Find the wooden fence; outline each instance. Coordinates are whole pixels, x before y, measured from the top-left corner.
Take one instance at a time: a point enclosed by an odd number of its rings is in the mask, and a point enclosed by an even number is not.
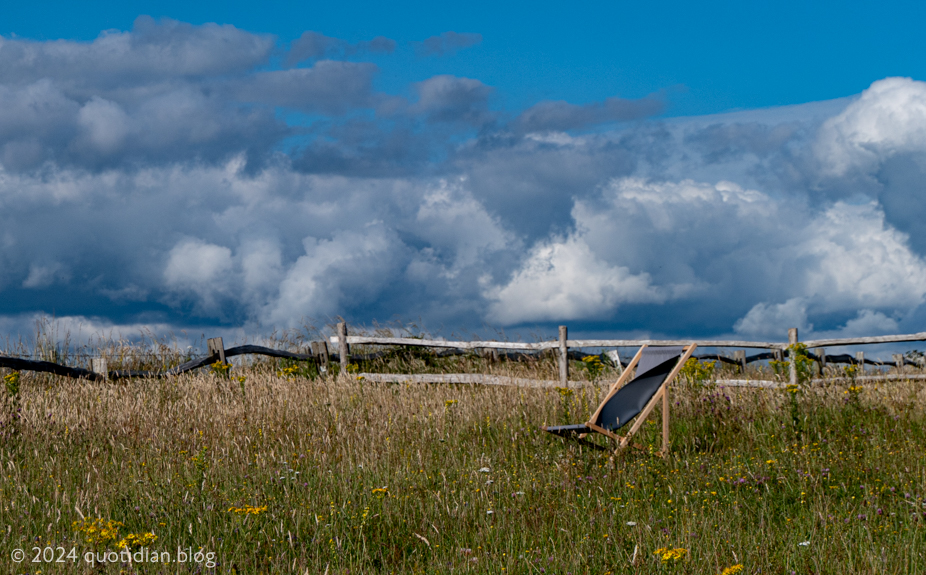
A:
[[[741,364],[744,369],[748,359],[742,349],[763,349],[772,350],[772,355],[782,362],[787,355],[790,346],[801,343],[807,348],[816,350],[814,357],[824,367],[827,362],[826,347],[926,341],[926,332],[900,335],[799,341],[797,328],[789,329],[788,342],[767,342],[732,340],[645,340],[601,339],[569,340],[567,326],[559,326],[559,340],[533,343],[486,341],[457,341],[365,336],[349,336],[345,321],[337,325],[338,335],[329,337],[330,343],[338,348],[338,355],[342,371],[346,371],[350,356],[350,345],[368,345],[407,346],[464,350],[509,350],[532,351],[556,350],[559,372],[558,386],[569,387],[569,349],[635,347],[646,346],[685,346],[693,343],[702,348],[740,348],[734,355],[734,361]],[[433,376],[425,376],[406,374],[360,374],[364,377],[381,381],[409,381]],[[857,352],[853,363],[861,365],[877,363],[864,359],[864,352]],[[894,354],[893,359],[895,365],[899,368],[908,363],[902,355]],[[797,372],[791,360],[790,383],[797,384]],[[464,374],[450,374],[442,377],[450,379],[468,379]],[[843,362],[850,356],[841,355],[831,359]],[[759,354],[755,359],[769,359],[769,354]]]
[[[249,354],[313,362],[323,369],[332,361],[337,361],[344,373],[350,361],[380,357],[387,352],[361,355],[350,353],[350,345],[405,346],[444,349],[443,355],[489,350],[496,353],[500,350],[513,350],[520,353],[556,352],[559,370],[559,380],[548,381],[470,374],[358,374],[372,381],[422,381],[454,383],[480,383],[493,385],[558,386],[582,385],[569,379],[569,358],[581,355],[569,349],[637,347],[643,346],[682,346],[694,343],[703,348],[737,348],[732,359],[722,355],[699,355],[698,359],[715,359],[738,364],[744,369],[749,362],[775,358],[784,362],[790,346],[799,343],[816,351],[814,358],[823,367],[829,362],[854,363],[861,365],[878,363],[864,358],[864,352],[857,352],[854,358],[848,355],[827,356],[825,347],[926,341],[926,332],[902,335],[799,341],[796,327],[789,330],[788,342],[767,342],[732,340],[649,340],[603,339],[569,340],[567,326],[560,326],[558,340],[532,343],[497,341],[451,341],[434,339],[358,336],[349,336],[346,322],[337,324],[337,335],[330,337],[329,341],[338,351],[330,354],[327,341],[311,342],[311,353],[305,354],[253,345],[246,345],[225,349],[221,338],[208,339],[208,356],[192,359],[170,370],[150,371],[107,370],[105,358],[93,358],[88,369],[66,366],[54,363],[0,355],[0,367],[53,373],[69,377],[97,380],[137,377],[161,377],[180,374],[219,362],[225,363],[227,358]],[[894,354],[893,361],[898,368],[911,363],[902,356]],[[744,349],[764,349],[772,351],[747,357]],[[797,374],[792,360],[790,378],[796,384]],[[760,387],[772,382],[754,382]],[[737,380],[730,385],[746,385]]]

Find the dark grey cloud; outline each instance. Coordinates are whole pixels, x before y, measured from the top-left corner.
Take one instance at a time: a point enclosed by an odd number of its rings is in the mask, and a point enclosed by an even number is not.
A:
[[[554,232],[566,230],[572,225],[570,211],[575,199],[593,194],[599,186],[613,178],[632,174],[638,163],[637,152],[622,141],[615,142],[602,138],[579,140],[571,138],[529,137],[490,143],[461,151],[455,158],[456,165],[468,175],[468,182],[474,194],[492,213],[497,214],[514,230],[532,241]]]
[[[372,81],[378,69],[374,64],[324,60],[315,63],[311,68],[298,68],[283,70],[259,72],[241,81],[234,93],[237,100],[264,104],[329,115],[339,115],[355,109],[373,107],[375,103]]]
[[[48,164],[95,170],[188,161],[220,162],[244,153],[253,167],[267,160],[281,140],[296,133],[276,114],[280,107],[315,114],[340,115],[356,109],[373,108],[385,98],[374,93],[372,79],[378,69],[373,64],[323,60],[306,69],[264,70],[274,45],[274,38],[214,24],[195,26],[178,22],[140,17],[130,32],[108,32],[91,42],[52,41],[46,42],[0,38],[0,161],[7,170],[32,170]]]
[[[196,26],[168,19],[156,20],[142,15],[135,22],[133,29],[127,32],[105,32],[92,42],[80,42],[63,40],[40,42],[21,39],[0,38],[0,81],[5,85],[29,84],[44,78],[52,79],[70,93],[87,95],[87,91],[114,90],[122,91],[138,85],[150,85],[179,78],[209,78],[246,72],[267,62],[274,48],[275,40],[273,36],[255,34],[227,25],[208,24]]]
[[[796,131],[806,129],[802,124],[795,122],[769,126],[758,122],[748,123],[713,124],[686,137],[686,143],[701,152],[706,163],[718,163],[737,160],[748,153],[762,159],[780,153],[785,145],[797,138]]]
[[[243,152],[259,157],[267,153],[289,130],[275,118],[272,110],[249,109],[238,106],[190,86],[182,86],[138,102],[122,103],[95,96],[83,102],[68,97],[51,80],[40,80],[33,84],[12,89],[0,86],[0,161],[7,170],[25,170],[38,168],[49,162],[58,165],[99,169],[127,164],[142,165],[176,161],[218,161]]]
[[[492,88],[475,79],[457,77],[449,75],[439,75],[413,85],[419,100],[409,109],[412,113],[424,115],[428,120],[438,122],[462,122],[478,127],[492,120],[495,116],[489,112],[489,98],[492,93]]]
[[[439,56],[452,55],[461,50],[478,44],[482,42],[482,35],[477,33],[458,33],[453,31],[449,31],[436,36],[432,36],[421,42],[416,44],[416,51],[423,56]]]
[[[909,235],[911,243],[920,254],[926,254],[926,203],[919,194],[911,194],[911,190],[920,190],[926,178],[926,150],[918,152],[909,152],[893,156],[885,160],[878,170],[877,177],[880,185],[877,194],[878,201],[883,207],[887,218],[896,227]]]
[[[632,100],[613,97],[600,102],[595,102],[583,105],[577,105],[562,101],[547,101],[541,102],[522,112],[512,125],[523,132],[556,131],[578,130],[599,124],[640,119],[656,115],[663,111],[664,105],[661,101],[653,97],[636,100]]]
[[[371,40],[352,44],[344,40],[327,36],[313,31],[306,31],[297,39],[292,42],[286,57],[286,63],[291,66],[310,59],[330,59],[345,58],[370,53],[380,53],[389,54],[395,52],[396,44],[394,40],[381,36],[375,37]]]
[[[326,124],[319,127],[314,140],[303,146],[294,155],[293,166],[300,171],[368,177],[434,175],[452,170],[451,157],[460,154],[454,138],[471,131],[490,129],[498,115],[490,109],[489,104],[493,89],[477,80],[446,75],[439,75],[410,86],[417,96],[414,101],[375,94],[371,98],[376,104],[376,119],[351,117],[343,122]]]
[[[432,155],[436,149],[446,148],[446,142],[433,139],[430,134],[418,132],[410,122],[397,122],[388,127],[378,122],[360,119],[353,119],[346,122],[331,126],[323,132],[324,136],[317,138],[293,153],[292,167],[298,171],[319,174],[335,174],[347,177],[371,178],[392,177],[416,177],[441,169],[431,164]]]
[[[139,16],[130,32],[107,32],[90,42],[58,41],[40,42],[0,37],[0,160],[7,170],[32,170],[48,165],[80,167],[93,170],[187,161],[221,161],[238,154],[247,154],[252,160],[261,161],[290,130],[276,118],[273,108],[256,108],[228,98],[227,82],[249,75],[268,62],[275,42],[272,36],[254,34],[226,25],[209,24],[196,26],[167,19],[159,20]]]

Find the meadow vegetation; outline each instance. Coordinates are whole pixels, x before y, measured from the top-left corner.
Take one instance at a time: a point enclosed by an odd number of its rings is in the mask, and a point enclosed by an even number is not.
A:
[[[39,573],[610,573],[926,573],[926,392],[917,380],[860,385],[849,374],[826,385],[777,390],[722,387],[713,382],[722,368],[693,363],[672,391],[672,452],[665,460],[656,455],[661,427],[657,414],[643,429],[638,448],[619,455],[576,445],[542,432],[539,425],[582,422],[597,404],[614,369],[589,359],[573,369],[590,383],[569,389],[455,385],[373,384],[352,373],[320,377],[309,367],[273,360],[169,378],[92,383],[36,374],[3,372],[0,519],[4,573]],[[85,553],[124,548],[176,552],[178,548],[213,555],[214,568],[202,563],[85,563]],[[77,561],[31,563],[36,546],[76,550]],[[508,371],[552,380],[556,364],[541,358],[532,366],[507,366]],[[506,364],[469,355],[449,360],[499,370]],[[25,550],[26,560],[18,565],[9,558],[16,547]]]

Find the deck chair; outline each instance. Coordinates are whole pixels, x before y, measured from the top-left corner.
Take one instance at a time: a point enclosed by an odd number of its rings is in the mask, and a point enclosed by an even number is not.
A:
[[[660,455],[667,455],[669,447],[669,404],[668,385],[678,374],[695,349],[696,343],[681,347],[654,347],[642,346],[620,377],[610,388],[604,399],[586,423],[560,426],[543,426],[543,430],[557,435],[582,441],[591,432],[599,433],[618,442],[618,451],[625,449],[658,402],[662,400],[663,445]],[[629,423],[634,417],[638,418],[625,436],[618,435],[615,431]],[[626,383],[635,366],[637,375],[633,380]]]

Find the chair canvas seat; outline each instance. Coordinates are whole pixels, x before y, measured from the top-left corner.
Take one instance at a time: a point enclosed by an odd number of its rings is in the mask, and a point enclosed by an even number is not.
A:
[[[611,431],[621,428],[641,412],[650,400],[655,395],[675,366],[681,353],[680,349],[677,354],[645,372],[623,387],[607,401],[601,410],[598,417],[593,423],[607,430]]]
[[[636,367],[636,375],[635,380],[646,375],[651,370],[659,366],[666,361],[675,360],[684,353],[684,348],[680,346],[673,346],[669,347],[644,347]]]
[[[588,422],[581,424],[542,427],[545,431],[562,436],[582,440],[589,432],[601,433],[620,441],[619,449],[626,447],[631,437],[636,433],[659,399],[663,399],[663,456],[668,452],[668,411],[669,407],[667,386],[675,378],[696,347],[695,343],[684,347],[669,347],[653,348],[642,346],[616,383],[611,388]],[[636,417],[637,421],[626,436],[622,437],[613,433]],[[631,381],[624,384],[635,366],[637,376]]]

